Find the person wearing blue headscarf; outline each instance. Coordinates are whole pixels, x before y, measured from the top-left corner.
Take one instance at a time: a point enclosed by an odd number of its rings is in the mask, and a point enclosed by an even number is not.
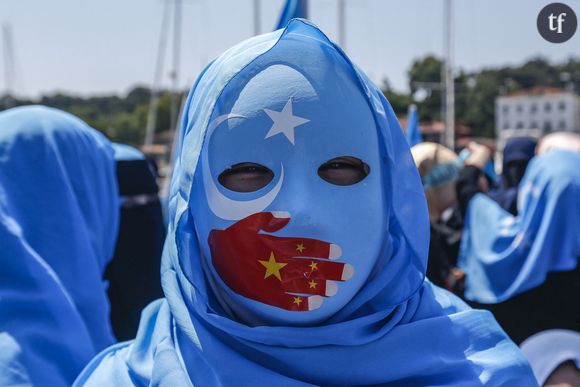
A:
[[[424,192],[406,140],[393,111],[379,89],[317,27],[302,19],[293,19],[285,29],[244,41],[219,56],[202,74],[186,100],[169,198],[169,228],[162,260],[162,283],[166,299],[150,304],[144,312],[136,340],[111,347],[96,357],[76,380],[75,386],[128,385],[176,386],[181,385],[220,386],[394,385],[419,386],[536,385],[528,363],[487,311],[472,310],[459,299],[425,280],[429,223]]]
[[[419,173],[426,197],[430,222],[430,237],[427,276],[432,283],[462,296],[462,272],[456,268],[463,226],[463,222],[458,206],[456,191],[456,182],[463,166],[458,156],[452,151],[439,144],[428,142],[423,142],[412,147],[411,152]]]
[[[525,173],[528,163],[534,156],[537,143],[533,138],[525,137],[514,137],[507,141],[503,151],[503,163],[501,180],[500,184],[487,194],[500,205],[504,209],[514,215],[517,215],[517,202],[518,186]]]
[[[106,270],[105,277],[109,283],[108,294],[111,307],[111,321],[116,338],[120,341],[135,338],[142,309],[154,300],[163,296],[160,280],[160,261],[165,235],[165,229],[159,197],[154,162],[149,160],[139,150],[127,145],[114,143],[117,178],[121,202],[119,231],[114,256]]]
[[[88,361],[99,351],[115,342],[109,321],[109,306],[102,274],[112,255],[117,235],[119,207],[113,150],[106,138],[77,118],[61,111],[40,106],[30,106],[11,109],[0,113],[0,340],[0,385],[69,386]]]
[[[460,252],[459,266],[466,272],[465,297],[477,305],[491,310],[507,333],[518,343],[535,333],[549,329],[567,329],[578,330],[580,326],[580,310],[576,307],[580,290],[580,272],[578,268],[578,260],[580,256],[580,235],[577,228],[580,223],[580,153],[566,151],[554,151],[532,159],[519,186],[518,203],[518,216],[513,216],[484,194],[475,195],[468,208]]]

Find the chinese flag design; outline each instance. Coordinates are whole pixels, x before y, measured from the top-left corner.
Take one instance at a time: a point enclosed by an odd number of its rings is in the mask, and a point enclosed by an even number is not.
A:
[[[286,213],[261,212],[249,216],[235,223],[224,230],[212,230],[208,238],[214,267],[222,279],[234,292],[257,301],[291,311],[309,311],[321,306],[323,298],[335,295],[338,287],[335,281],[345,281],[352,277],[354,270],[351,265],[332,261],[340,257],[342,251],[338,245],[310,238],[280,237],[259,233],[262,231],[271,233],[280,230],[289,223],[291,217]]]

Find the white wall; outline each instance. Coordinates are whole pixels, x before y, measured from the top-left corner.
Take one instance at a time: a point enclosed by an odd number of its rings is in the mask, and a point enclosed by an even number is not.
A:
[[[530,129],[539,129],[546,131],[547,127],[545,123],[549,123],[549,131],[565,130],[570,131],[572,130],[580,132],[580,98],[571,92],[563,92],[555,94],[531,95],[505,96],[496,98],[496,133],[499,138],[502,131],[507,130]],[[564,110],[560,110],[560,104],[564,104]],[[546,105],[550,106],[550,110],[546,110]],[[536,110],[533,110],[534,105]]]

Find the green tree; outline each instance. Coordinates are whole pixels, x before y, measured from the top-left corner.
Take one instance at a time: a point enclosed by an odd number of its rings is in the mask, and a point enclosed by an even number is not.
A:
[[[407,114],[409,106],[412,102],[410,95],[403,93],[399,93],[395,91],[391,88],[389,83],[387,79],[384,79],[382,89],[383,93],[387,99],[390,103],[394,111],[397,116],[403,116]]]
[[[412,64],[408,72],[410,94],[414,96],[417,91],[422,90],[428,95],[425,99],[417,103],[417,108],[418,114],[421,120],[441,120],[442,93],[440,87],[441,81],[442,61],[434,56],[430,55],[423,58],[415,60]]]

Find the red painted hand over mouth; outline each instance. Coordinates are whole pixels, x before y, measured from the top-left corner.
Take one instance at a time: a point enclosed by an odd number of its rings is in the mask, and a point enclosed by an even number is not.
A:
[[[291,311],[309,311],[320,307],[324,298],[337,294],[338,287],[335,281],[345,281],[352,277],[354,270],[352,265],[330,261],[341,257],[341,250],[338,245],[310,238],[280,237],[260,233],[260,231],[275,232],[286,226],[290,220],[290,214],[283,212],[261,212],[249,216],[237,222],[224,230],[212,230],[208,238],[214,267],[222,279],[234,292],[257,301]]]

